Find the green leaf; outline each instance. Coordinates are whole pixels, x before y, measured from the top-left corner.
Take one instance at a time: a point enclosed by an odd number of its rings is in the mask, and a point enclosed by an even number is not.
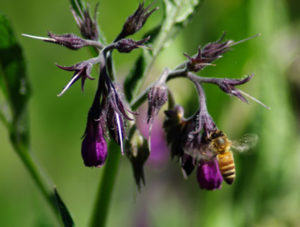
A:
[[[10,126],[11,139],[13,143],[28,147],[28,141],[29,134],[28,129],[27,108],[27,104],[30,94],[30,88],[26,73],[26,69],[21,46],[18,43],[7,18],[0,12],[0,88],[5,98],[5,105],[9,106],[10,114],[12,116],[7,116],[6,119]],[[1,115],[6,116],[7,114],[1,111]]]
[[[55,187],[54,189],[54,196],[58,211],[59,211],[59,215],[60,214],[65,227],[70,227],[75,226],[72,218],[69,211],[68,210],[66,206],[59,195]]]
[[[201,0],[164,0],[164,12],[163,21],[160,32],[154,45],[154,55],[157,55],[169,42],[173,40],[181,29],[188,24],[196,12],[200,5]]]
[[[128,101],[131,101],[133,96],[135,96],[139,90],[142,84],[143,79],[150,72],[156,58],[159,54],[176,36],[183,27],[190,21],[200,5],[200,0],[164,0],[163,3],[164,8],[164,12],[163,16],[162,23],[146,34],[151,36],[150,44],[152,42],[151,52],[144,50],[142,56],[138,58],[135,64],[135,68],[130,72],[126,79],[125,84],[125,91]]]

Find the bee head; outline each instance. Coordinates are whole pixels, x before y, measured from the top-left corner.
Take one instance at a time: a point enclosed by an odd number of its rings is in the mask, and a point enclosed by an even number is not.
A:
[[[220,130],[216,130],[209,136],[212,149],[216,152],[218,153],[222,153],[226,151],[230,148],[231,144],[231,142],[224,133]]]

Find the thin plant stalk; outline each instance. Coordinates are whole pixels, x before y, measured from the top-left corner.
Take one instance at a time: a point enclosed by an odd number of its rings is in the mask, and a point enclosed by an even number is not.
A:
[[[31,176],[31,177],[37,186],[39,190],[52,210],[59,221],[60,223],[61,221],[58,211],[54,195],[54,189],[49,182],[49,181],[41,169],[36,163],[30,154],[21,146],[14,144],[13,144],[16,152],[22,161],[25,167],[28,171]]]
[[[119,146],[115,142],[111,141],[109,145],[108,159],[106,161],[101,178],[98,191],[96,201],[95,199],[95,204],[92,215],[90,225],[92,227],[104,227],[106,224],[113,192],[114,186],[116,180],[121,153],[119,150]]]

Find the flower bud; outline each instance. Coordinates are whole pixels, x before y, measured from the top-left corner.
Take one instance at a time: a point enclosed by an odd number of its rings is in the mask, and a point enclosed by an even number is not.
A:
[[[144,2],[143,2],[141,3],[140,3],[137,9],[132,15],[128,17],[123,27],[122,31],[119,36],[120,38],[124,38],[125,37],[133,34],[140,30],[147,20],[150,15],[159,8],[155,8],[149,11],[149,10],[151,6],[150,4],[148,7],[144,8]]]
[[[50,32],[48,32],[48,36],[52,39],[45,39],[46,42],[49,42],[59,44],[73,50],[76,50],[81,48],[87,45],[86,41],[77,36],[73,34],[70,34],[56,35]]]
[[[191,174],[195,167],[195,161],[192,156],[185,154],[184,153],[181,159],[181,166],[184,177],[186,178]]]
[[[131,39],[122,39],[116,43],[116,49],[121,53],[128,53],[132,51],[132,50],[143,46],[145,42],[147,42],[150,38],[150,36],[149,36],[142,40],[136,41],[135,41]]]
[[[208,190],[213,190],[220,189],[222,184],[223,178],[219,169],[218,161],[216,159],[212,159],[214,160],[200,162],[197,171],[197,178],[200,188]]]
[[[89,10],[89,8],[83,9],[83,13],[79,8],[79,14],[74,10],[72,9],[71,11],[79,29],[80,29],[81,34],[84,38],[92,40],[98,41],[99,35],[99,29],[98,27],[96,15],[98,3],[95,8],[95,13],[93,19],[91,16]]]
[[[152,122],[154,117],[156,116],[163,105],[167,102],[168,98],[168,88],[165,83],[166,80],[169,72],[166,68],[163,73],[155,84],[155,85],[151,87],[149,92],[148,93],[148,105],[147,122],[148,124]]]
[[[147,142],[142,136],[137,129],[135,131],[130,139],[131,140],[127,142],[126,147],[126,154],[127,156],[131,162],[133,170],[136,183],[139,189],[140,189],[142,182],[144,186],[145,184],[145,180],[144,171],[143,167],[148,158],[150,153],[148,147]]]
[[[161,108],[166,102],[168,99],[168,89],[166,85],[164,84],[160,84],[162,85],[153,86],[150,90],[148,94],[148,115],[147,122],[149,123],[158,113]]]
[[[99,167],[104,164],[105,161],[107,156],[107,145],[104,137],[104,133],[100,123],[99,121],[91,120],[89,120],[82,144],[82,146],[81,151],[83,160],[85,165],[89,167]]]
[[[166,134],[167,142],[170,148],[172,158],[177,157],[182,157],[182,156],[184,152],[182,142],[183,144],[184,130],[185,126],[187,122],[184,118],[184,110],[182,106],[177,105],[174,109],[165,111],[165,113],[166,117],[164,121],[163,126],[164,129]]]

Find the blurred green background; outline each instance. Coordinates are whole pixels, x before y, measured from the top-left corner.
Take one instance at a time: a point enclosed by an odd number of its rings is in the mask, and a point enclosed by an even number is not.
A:
[[[149,82],[154,81],[165,66],[174,67],[185,59],[182,53],[194,54],[199,46],[218,39],[222,32],[226,31],[228,39],[239,40],[257,33],[262,33],[260,37],[237,46],[218,61],[216,67],[207,68],[201,72],[201,76],[228,77],[240,77],[246,74],[255,73],[253,80],[242,88],[271,107],[270,111],[252,102],[248,105],[228,96],[212,85],[205,86],[209,111],[219,127],[231,138],[238,138],[248,132],[259,134],[259,142],[255,149],[247,154],[236,155],[237,180],[233,186],[223,185],[222,190],[210,192],[200,190],[196,181],[195,172],[186,182],[182,177],[177,162],[168,160],[146,165],[146,174],[147,186],[138,194],[133,178],[130,164],[126,158],[122,156],[107,226],[223,226],[300,226],[300,120],[299,116],[300,106],[300,3],[295,0],[286,1],[282,0],[213,0],[204,1],[193,20],[163,52],[158,59]],[[58,69],[53,63],[68,66],[90,57],[87,50],[71,51],[61,47],[22,37],[20,33],[25,33],[43,36],[49,31],[60,34],[72,32],[78,34],[76,25],[69,10],[70,6],[69,1],[1,0],[0,9],[10,20],[18,40],[23,47],[33,94],[29,103],[32,152],[56,185],[64,201],[70,210],[77,226],[86,226],[90,216],[102,169],[84,167],[80,153],[81,139],[86,123],[86,115],[96,88],[96,83],[88,81],[83,94],[78,83],[61,97],[56,96],[71,77],[70,73]],[[0,124],[0,226],[57,226],[55,218],[42,197],[9,143],[8,134]],[[99,11],[99,22],[109,42],[118,34],[126,17],[135,10],[139,1],[101,0]],[[197,108],[197,98],[191,84],[180,79],[169,83],[176,96],[176,101],[185,107],[187,115],[192,114]],[[126,75],[132,66],[140,49],[134,53],[125,55],[114,54],[120,80]],[[160,21],[161,13],[156,11],[136,37],[140,36]],[[97,1],[90,1],[92,7]]]

